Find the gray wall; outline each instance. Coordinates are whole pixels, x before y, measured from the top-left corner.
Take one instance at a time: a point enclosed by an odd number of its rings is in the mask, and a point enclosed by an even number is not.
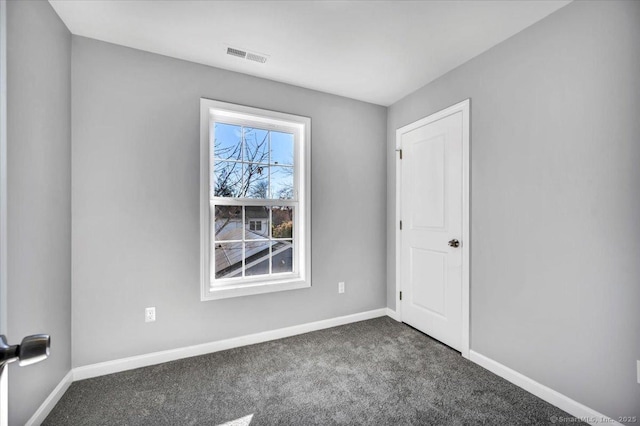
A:
[[[73,36],[72,74],[73,134],[73,365],[77,366],[207,342],[384,307],[386,302],[385,167],[386,108],[75,36]],[[215,301],[199,301],[199,97],[208,98],[308,116],[312,118],[312,288]],[[144,323],[144,307],[157,307],[157,322]],[[337,281],[346,281],[346,294],[337,294]]]
[[[640,358],[640,219],[640,77],[640,2],[575,2],[391,106],[388,117],[387,178],[388,306],[394,309],[395,251],[394,201],[395,197],[395,165],[393,153],[396,129],[464,99],[471,98],[471,319],[471,348],[610,417],[640,415],[640,386],[636,381],[636,360]]]
[[[45,332],[52,336],[51,356],[48,360],[33,366],[21,368],[12,363],[9,370],[9,409],[10,425],[23,425],[71,368],[71,75],[71,35],[48,3],[43,1],[8,1],[7,6],[7,98],[8,114],[7,140],[8,182],[8,287],[7,336],[11,343],[18,343],[25,335]]]

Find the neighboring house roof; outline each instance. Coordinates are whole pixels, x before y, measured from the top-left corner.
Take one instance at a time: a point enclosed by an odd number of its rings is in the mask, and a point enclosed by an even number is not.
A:
[[[244,230],[245,232],[245,240],[263,240],[268,237],[268,230],[266,227],[261,231],[252,231],[242,226],[241,221],[229,221],[220,232],[215,235],[215,270],[220,271],[228,269],[240,269],[242,262],[242,242],[228,243],[224,241],[238,240],[242,240]],[[263,251],[268,255],[269,246],[276,242],[270,241],[263,241],[247,245],[245,257],[249,258]]]
[[[242,256],[242,242],[221,244],[216,243],[215,250],[215,257],[216,271],[222,271],[226,270],[225,277],[232,277],[241,274]],[[269,252],[269,247],[276,244],[278,241],[262,241],[264,242],[249,243],[246,248],[245,255],[247,259],[257,255],[261,260],[258,261],[267,260]]]
[[[243,240],[243,230],[246,230],[245,240],[249,240],[264,239],[268,238],[268,228],[264,227],[261,231],[252,231],[247,227],[243,227],[241,221],[230,221],[215,235],[216,245],[221,242],[235,240]]]
[[[224,242],[231,240],[242,240],[243,227],[239,226],[234,226],[226,230],[216,236],[218,239],[215,244],[215,271],[224,272],[224,277],[233,277],[241,274],[242,258],[242,242]],[[263,240],[248,243],[245,249],[245,256],[248,264],[257,264],[269,258],[269,248],[273,247],[274,253],[284,251],[292,245],[290,242],[277,241],[264,241],[266,236],[257,232],[246,230],[245,241],[250,240]]]

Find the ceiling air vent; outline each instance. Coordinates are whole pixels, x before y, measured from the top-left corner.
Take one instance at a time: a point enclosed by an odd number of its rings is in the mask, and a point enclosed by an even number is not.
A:
[[[251,52],[231,47],[227,47],[227,54],[240,58],[260,63],[264,63],[268,60],[268,55],[265,55],[254,52]]]
[[[229,47],[227,49],[227,54],[238,57],[243,58],[245,58],[247,54],[247,52]]]
[[[261,63],[265,63],[267,59],[267,57],[257,54],[248,52],[246,56],[246,59],[254,61]]]

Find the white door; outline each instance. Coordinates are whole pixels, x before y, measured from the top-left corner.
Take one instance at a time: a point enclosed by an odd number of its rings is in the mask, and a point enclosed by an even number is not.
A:
[[[468,351],[468,327],[463,327],[463,271],[463,247],[468,242],[464,240],[463,221],[468,219],[468,215],[463,214],[467,197],[463,196],[463,191],[468,189],[462,182],[467,176],[468,157],[462,150],[468,150],[468,143],[463,144],[463,139],[469,135],[465,122],[468,118],[468,100],[465,109],[453,107],[398,130],[401,150],[400,171],[400,215],[402,222],[400,234],[400,267],[401,311],[402,321],[459,351]],[[463,339],[463,330],[467,336]]]

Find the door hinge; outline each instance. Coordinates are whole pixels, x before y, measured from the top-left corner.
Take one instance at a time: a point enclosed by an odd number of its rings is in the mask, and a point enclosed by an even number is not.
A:
[[[399,294],[399,300],[402,300],[402,291],[400,291]]]
[[[399,225],[399,229],[402,230],[402,220],[400,220]]]
[[[402,160],[403,158],[403,150],[401,149],[399,149],[399,159]]]

